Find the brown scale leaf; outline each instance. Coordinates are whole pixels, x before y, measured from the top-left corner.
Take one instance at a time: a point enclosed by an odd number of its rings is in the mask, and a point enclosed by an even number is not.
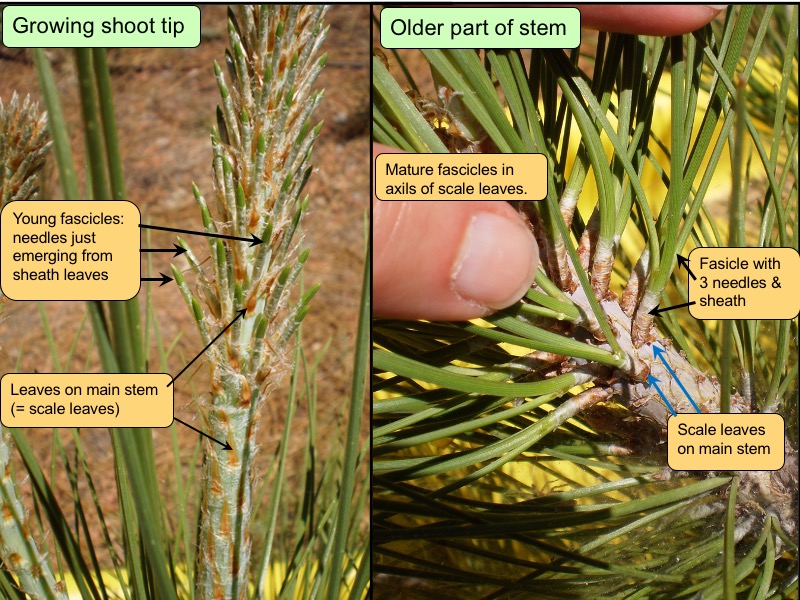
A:
[[[211,461],[210,491],[213,496],[217,497],[221,496],[224,490],[221,481],[218,465],[217,459],[214,457]]]
[[[229,507],[226,501],[223,504],[220,525],[219,523],[218,530],[219,534],[225,537],[229,537],[231,533],[231,527],[229,513]]]
[[[248,313],[251,313],[255,308],[257,301],[257,295],[254,289],[254,292],[250,294],[246,303],[246,309]]]
[[[251,398],[252,396],[250,386],[246,379],[242,383],[242,387],[240,399],[240,406],[245,407],[249,407],[251,402]]]
[[[250,214],[250,219],[248,224],[248,228],[251,232],[255,233],[255,228],[259,221],[259,216],[257,211],[253,210]]]

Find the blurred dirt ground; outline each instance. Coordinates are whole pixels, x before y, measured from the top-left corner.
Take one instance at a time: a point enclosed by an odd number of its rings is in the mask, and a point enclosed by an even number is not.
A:
[[[328,11],[329,35],[324,48],[329,58],[317,85],[325,89],[325,98],[315,118],[325,123],[314,153],[315,172],[305,190],[311,195],[311,211],[305,222],[305,244],[313,249],[305,270],[305,285],[323,284],[304,323],[305,347],[312,363],[329,342],[318,369],[320,441],[332,439],[331,429],[339,423],[349,392],[362,272],[369,190],[369,6],[334,6]],[[211,194],[211,148],[209,138],[218,98],[212,60],[222,61],[227,39],[225,6],[201,6],[201,45],[191,49],[111,49],[108,54],[114,87],[117,120],[129,199],[138,205],[144,222],[178,228],[203,230],[190,188],[194,180],[207,197]],[[0,371],[48,372],[56,370],[36,302],[8,302],[0,328]],[[165,347],[178,342],[169,359],[168,372],[177,373],[203,346],[175,284],[150,288]],[[86,429],[81,432],[105,514],[113,519],[117,509],[110,440],[106,429]],[[30,51],[0,47],[0,97],[7,101],[13,91],[39,99],[38,86]],[[76,164],[80,177],[83,164],[82,141],[78,135],[79,108],[71,50],[48,50],[58,81],[64,110],[70,125]],[[85,311],[83,302],[43,302],[61,363],[69,353]],[[198,426],[192,394],[207,390],[207,365],[198,360],[176,386],[175,415]],[[261,423],[262,462],[273,455],[283,426],[285,391],[272,398]],[[159,476],[164,485],[163,496],[169,499],[173,483],[172,447],[168,430],[154,430]],[[99,371],[87,322],[79,338],[71,362],[60,365],[65,372]],[[28,430],[29,438],[44,465],[49,464],[52,430]],[[188,460],[199,437],[192,431],[176,424],[182,456]],[[55,166],[51,162],[44,178],[42,199],[60,198]],[[153,231],[148,244],[144,235],[142,247],[166,248],[176,240],[173,234]],[[152,255],[152,277],[169,270],[169,254]],[[302,460],[302,437],[307,429],[301,408],[293,457]],[[208,255],[203,239],[195,236],[187,241],[199,256]],[[64,472],[55,485],[69,504],[69,482]],[[150,371],[160,371],[158,353],[151,343]],[[72,443],[68,430],[59,433],[69,449]],[[174,264],[187,268],[182,256]],[[365,438],[368,412],[362,423]],[[146,288],[138,296],[144,305]]]

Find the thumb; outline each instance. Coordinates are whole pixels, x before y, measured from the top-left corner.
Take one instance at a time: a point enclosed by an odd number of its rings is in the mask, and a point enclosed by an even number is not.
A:
[[[428,202],[378,201],[373,198],[373,296],[375,316],[411,319],[418,318],[434,320],[463,320],[483,316],[514,303],[529,289],[538,266],[538,250],[535,239],[519,214],[506,202]]]

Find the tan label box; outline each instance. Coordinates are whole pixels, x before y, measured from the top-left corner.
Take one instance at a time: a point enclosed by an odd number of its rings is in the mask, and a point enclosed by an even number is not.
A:
[[[478,201],[543,200],[547,193],[547,158],[542,154],[408,154],[379,154],[375,162],[375,195],[380,200],[442,201],[465,200]]]
[[[140,214],[137,206],[128,201],[26,201],[8,203],[0,212],[0,287],[5,295],[12,300],[127,300],[137,295],[140,287]]]
[[[668,419],[668,464],[674,470],[704,470],[768,471],[782,468],[785,458],[785,427],[783,418],[776,414],[698,414],[682,413]]]
[[[796,249],[787,247],[769,248],[726,247],[722,248],[697,248],[689,254],[689,267],[695,278],[689,277],[690,314],[697,319],[794,319],[800,311],[800,255]]]
[[[129,427],[167,427],[172,424],[174,407],[173,387],[168,385],[173,380],[169,374],[60,374],[16,373],[4,375],[0,380],[0,420],[5,427],[101,427],[106,428]]]

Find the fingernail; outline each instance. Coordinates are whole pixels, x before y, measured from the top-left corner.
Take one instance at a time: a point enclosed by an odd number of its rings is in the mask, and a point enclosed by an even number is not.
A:
[[[705,6],[712,9],[716,11],[720,11],[726,8],[727,8],[728,5],[703,5]]]
[[[507,218],[491,213],[478,213],[473,219],[462,243],[452,274],[455,291],[462,297],[491,309],[500,309],[509,306],[521,298],[531,285],[538,265],[538,250],[534,237],[521,220]]]

